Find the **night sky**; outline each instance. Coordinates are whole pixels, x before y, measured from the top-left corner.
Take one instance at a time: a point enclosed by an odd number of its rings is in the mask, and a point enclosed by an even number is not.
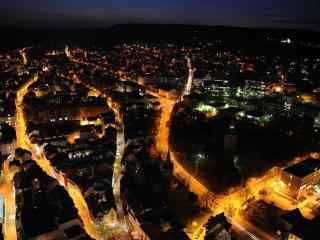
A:
[[[175,23],[192,24],[215,25],[228,25],[237,26],[260,27],[303,28],[320,30],[320,0],[210,0],[49,0],[0,0],[0,26],[35,27],[55,27],[59,28],[66,27],[107,27],[111,25],[123,23]]]

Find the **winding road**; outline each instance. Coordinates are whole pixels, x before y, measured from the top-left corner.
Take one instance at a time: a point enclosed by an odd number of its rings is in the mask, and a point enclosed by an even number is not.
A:
[[[98,233],[92,218],[89,211],[87,204],[78,186],[70,180],[65,177],[63,173],[59,172],[52,166],[50,162],[46,157],[44,153],[42,148],[34,144],[31,144],[28,138],[26,128],[26,121],[24,115],[24,110],[23,101],[24,97],[28,91],[28,87],[33,83],[39,79],[38,75],[34,75],[25,85],[19,89],[17,93],[16,104],[16,126],[17,146],[30,151],[32,154],[32,158],[41,169],[49,176],[57,180],[59,184],[65,188],[72,200],[84,225],[86,231],[92,238],[96,239],[100,239],[99,233]]]
[[[113,189],[117,211],[118,212],[119,222],[114,226],[109,226],[109,228],[113,234],[106,232],[100,232],[95,221],[91,215],[86,202],[79,187],[62,173],[57,171],[46,157],[44,153],[43,148],[35,144],[31,144],[28,138],[26,130],[26,121],[24,117],[23,98],[28,91],[28,87],[33,83],[38,80],[38,75],[36,75],[28,81],[23,87],[21,87],[17,93],[16,104],[16,120],[17,142],[19,147],[29,150],[32,154],[32,158],[41,169],[49,176],[57,180],[59,184],[65,188],[72,200],[84,225],[85,230],[93,239],[111,239],[116,231],[117,239],[130,239],[126,219],[120,194],[120,183],[122,175],[121,163],[123,156],[125,147],[124,132],[124,126],[122,120],[122,116],[119,110],[120,106],[112,101],[112,98],[108,97],[107,105],[115,112],[116,119],[117,139],[116,160],[115,158],[113,177]],[[14,233],[15,225],[9,223],[7,232]],[[15,202],[12,200],[12,204],[7,206],[15,206]],[[6,214],[7,217],[11,216],[13,214]],[[100,93],[97,89],[90,88],[92,89]],[[12,240],[17,238],[5,238]],[[137,227],[136,222],[133,226]],[[148,239],[144,237],[139,239]],[[16,219],[12,217],[9,219]]]
[[[132,79],[126,79],[127,81],[131,81],[141,86],[146,89],[146,93],[157,98],[159,101],[161,108],[161,112],[156,139],[156,150],[164,160],[169,151],[171,154],[171,159],[174,166],[173,174],[178,179],[188,184],[189,190],[197,195],[199,199],[206,196],[214,197],[215,205],[211,210],[213,211],[213,215],[226,211],[231,206],[236,207],[238,210],[244,202],[242,194],[244,189],[238,188],[227,195],[217,196],[206,187],[180,164],[174,152],[170,149],[169,142],[170,123],[172,114],[175,104],[183,100],[185,96],[189,95],[191,92],[195,69],[194,69],[190,58],[186,57],[188,72],[188,78],[184,89],[180,97],[176,98],[170,98],[170,93],[162,90],[161,91],[157,91]],[[245,226],[242,225],[239,216],[236,217],[238,218],[232,217],[230,219],[236,232],[241,232],[242,235],[246,235],[248,239],[256,240],[261,239],[270,240],[276,238],[248,224]],[[258,184],[270,176],[266,175],[256,182],[256,180],[251,183],[253,191],[256,195],[257,189],[261,189]],[[100,67],[92,63],[88,63],[72,58],[71,60],[76,63],[84,64],[88,66],[92,66],[97,68]],[[202,227],[203,222],[193,233],[189,234],[193,239],[196,234]],[[259,237],[252,232],[260,232]]]

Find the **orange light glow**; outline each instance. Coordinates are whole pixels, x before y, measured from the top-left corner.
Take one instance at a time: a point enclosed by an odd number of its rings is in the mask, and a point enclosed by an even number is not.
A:
[[[283,90],[281,86],[276,86],[275,88],[274,86],[274,91],[278,93],[282,92]]]
[[[302,100],[306,103],[316,103],[317,101],[315,96],[314,95],[302,94],[301,96]]]
[[[4,238],[10,240],[16,240],[17,238],[16,225],[16,207],[15,192],[13,178],[16,172],[15,169],[9,168],[9,163],[7,159],[3,164],[3,176],[0,187],[0,193],[4,198],[4,204],[5,208],[4,213],[4,217],[5,217],[3,225],[4,234]]]
[[[94,224],[92,219],[86,202],[80,190],[77,185],[72,182],[68,179],[66,179],[62,173],[58,173],[55,169],[42,153],[41,156],[35,155],[35,146],[30,143],[27,136],[26,129],[26,121],[24,117],[23,99],[28,90],[28,87],[33,83],[38,80],[38,75],[36,75],[27,82],[24,86],[19,89],[17,93],[16,104],[16,122],[17,144],[20,147],[28,150],[32,152],[32,158],[43,171],[49,176],[57,180],[61,186],[63,186],[68,193],[72,200],[84,225],[86,231],[92,238],[97,239],[101,239]]]
[[[169,147],[168,141],[169,141],[169,125],[172,112],[174,106],[173,102],[165,98],[161,97],[160,96],[159,100],[161,107],[161,114],[159,122],[158,132],[156,138],[156,146],[158,153],[164,156],[163,154],[167,154]]]
[[[72,133],[67,136],[67,140],[69,144],[75,144],[75,141],[80,138],[80,132],[75,132],[73,133]]]

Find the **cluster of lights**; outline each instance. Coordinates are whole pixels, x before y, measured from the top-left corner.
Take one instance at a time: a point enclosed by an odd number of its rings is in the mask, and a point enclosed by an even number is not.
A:
[[[205,113],[206,116],[209,117],[213,117],[217,115],[218,114],[218,110],[214,107],[209,105],[203,104],[205,103],[200,103],[195,109],[200,112]]]

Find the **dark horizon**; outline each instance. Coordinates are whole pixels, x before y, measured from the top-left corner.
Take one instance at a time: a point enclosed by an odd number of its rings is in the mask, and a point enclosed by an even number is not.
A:
[[[303,29],[267,28],[257,28],[224,26],[192,25],[182,24],[119,24],[104,28],[42,28],[0,27],[3,35],[1,49],[15,49],[34,45],[52,47],[62,46],[66,44],[86,47],[95,46],[105,47],[122,42],[139,42],[143,41],[151,43],[160,43],[169,42],[189,45],[193,45],[199,38],[203,41],[208,41],[221,40],[230,47],[243,47],[245,46],[257,49],[261,48],[261,44],[270,45],[273,41],[276,44],[283,39],[289,38],[297,43],[301,41],[309,41],[319,45],[320,31]]]
[[[96,26],[85,27],[67,26],[62,27],[52,26],[20,26],[8,25],[0,26],[0,29],[8,29],[32,31],[82,31],[107,30],[118,27],[127,26],[155,26],[178,27],[192,27],[206,28],[229,29],[237,29],[256,30],[285,31],[292,31],[311,32],[320,33],[320,28],[314,29],[310,28],[288,27],[266,26],[249,26],[227,25],[220,25],[198,24],[171,23],[168,23],[136,22],[128,22],[126,23],[117,23],[102,27]]]
[[[114,25],[131,23],[148,24],[179,24],[194,25],[217,26],[227,26],[257,28],[274,28],[320,30],[320,18],[318,14],[318,9],[320,9],[320,2],[313,0],[306,2],[295,0],[272,1],[243,0],[235,2],[229,0],[212,2],[207,0],[198,1],[188,0],[182,3],[177,1],[152,1],[140,0],[133,3],[123,0],[105,2],[101,0],[94,0],[89,2],[81,1],[46,1],[30,0],[27,2],[22,2],[18,0],[5,0],[0,3],[1,8],[0,13],[0,27],[8,26],[21,28],[51,28],[56,29],[81,28],[107,28]]]

